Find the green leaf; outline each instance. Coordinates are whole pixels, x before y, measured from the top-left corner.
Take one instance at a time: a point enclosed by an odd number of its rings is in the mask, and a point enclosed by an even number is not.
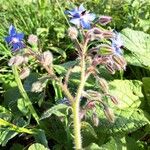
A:
[[[24,99],[23,98],[19,98],[17,102],[17,106],[20,111],[25,115],[29,112],[29,110],[25,103]]]
[[[150,56],[150,35],[140,31],[135,31],[128,28],[127,28],[123,30],[122,31],[122,36],[124,44],[124,45],[130,52],[125,55],[128,62],[133,65],[144,67],[150,67],[150,58],[149,60]]]
[[[145,77],[141,80],[143,81],[144,92],[147,102],[147,103],[150,108],[150,77]]]
[[[14,131],[12,131],[8,128],[1,128],[0,131],[0,145],[5,146],[6,146],[7,142],[18,134],[19,133],[17,133]]]
[[[140,98],[144,97],[143,96],[142,91],[142,82],[141,82],[137,80],[115,80],[109,83],[110,90],[110,93],[115,96],[120,100],[119,103],[121,103],[117,106],[121,109],[132,108],[138,108],[141,103]]]
[[[66,73],[67,69],[66,71],[65,67],[58,65],[53,65],[54,68],[57,73],[60,74]]]
[[[84,149],[85,150],[101,150],[101,149],[97,144],[93,143],[92,142],[89,146]]]
[[[97,134],[95,132],[93,127],[87,122],[83,121],[81,124],[81,128],[82,138],[83,136],[82,141],[84,146],[88,146],[90,142],[91,143],[98,141],[97,140]]]
[[[42,144],[46,147],[48,147],[48,142],[46,138],[44,130],[38,129],[40,130],[36,130],[36,134],[35,132],[34,137],[37,143],[41,143]]]
[[[2,106],[0,106],[0,118],[1,118],[5,120],[10,121],[12,117],[12,113],[4,107]]]
[[[115,138],[111,138],[110,141],[109,141],[105,144],[101,146],[101,150],[109,150],[109,149],[113,150],[117,150],[117,145],[115,140],[113,139]]]
[[[51,51],[53,51],[59,54],[65,59],[66,59],[66,52],[63,50],[57,47],[49,47]]]
[[[61,116],[59,117],[64,116],[66,115],[60,111],[62,111],[66,110],[67,106],[63,104],[59,104],[57,105],[52,107],[42,114],[41,119],[41,120],[49,117],[53,114],[57,115],[55,116]]]
[[[49,149],[43,146],[43,145],[39,143],[34,143],[36,144],[32,144],[28,149],[29,150],[47,150]]]
[[[141,82],[139,81],[119,80],[115,80],[111,82],[110,83],[110,93],[120,99],[120,105],[117,107],[113,107],[114,105],[111,101],[110,99],[109,102],[109,106],[112,107],[113,110],[115,115],[115,121],[114,123],[110,123],[106,118],[104,115],[103,111],[99,108],[97,109],[97,113],[100,119],[100,121],[99,125],[96,129],[96,132],[99,136],[103,134],[107,134],[115,136],[123,135],[131,132],[136,130],[145,125],[149,123],[148,119],[145,116],[142,110],[140,109],[139,108],[141,102],[140,99],[143,98],[143,95],[141,91]]]

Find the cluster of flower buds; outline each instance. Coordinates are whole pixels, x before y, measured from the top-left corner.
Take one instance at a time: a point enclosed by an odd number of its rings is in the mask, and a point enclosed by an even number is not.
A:
[[[36,49],[38,49],[38,38],[37,36],[32,34],[30,35],[29,36],[27,41],[30,45],[32,47],[27,46],[23,41],[24,35],[23,33],[17,33],[17,32],[14,26],[11,25],[9,28],[9,36],[6,37],[5,40],[10,46],[12,51],[14,55],[9,61],[8,64],[10,66],[14,65],[19,67],[20,73],[20,78],[23,79],[24,79],[29,76],[30,72],[30,70],[27,63],[28,63],[28,59],[31,55],[34,59],[35,57],[43,66],[47,66],[52,65],[53,57],[52,53],[50,51],[46,51],[41,54],[38,52],[36,52]],[[42,90],[44,85],[39,82],[38,82],[34,84],[33,85],[33,92],[38,92]]]

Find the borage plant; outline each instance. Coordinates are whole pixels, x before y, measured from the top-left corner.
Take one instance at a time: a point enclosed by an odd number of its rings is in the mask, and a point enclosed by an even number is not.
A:
[[[118,70],[125,70],[126,66],[126,62],[123,56],[123,53],[121,49],[122,43],[119,33],[113,30],[104,28],[107,24],[111,22],[112,18],[108,16],[102,16],[98,17],[94,14],[91,13],[84,8],[83,5],[81,5],[72,10],[68,10],[64,13],[70,18],[70,23],[74,25],[69,27],[68,31],[68,35],[74,43],[75,49],[78,57],[76,59],[76,64],[68,69],[64,77],[58,75],[55,70],[53,62],[53,56],[50,51],[46,51],[42,52],[38,47],[38,38],[34,35],[30,35],[28,39],[28,45],[23,41],[24,35],[23,33],[17,33],[15,28],[12,24],[9,29],[9,36],[5,38],[6,42],[11,46],[12,52],[14,56],[9,60],[9,66],[12,66],[13,71],[20,93],[24,99],[24,101],[30,112],[35,119],[38,125],[40,120],[40,119],[32,104],[29,97],[22,84],[22,80],[29,76],[30,72],[28,60],[31,60],[37,63],[47,71],[47,76],[45,76],[38,81],[32,84],[31,92],[41,92],[45,87],[48,80],[55,80],[56,84],[60,86],[64,94],[67,105],[71,110],[71,124],[73,124],[73,130],[74,148],[78,150],[82,148],[82,143],[81,126],[82,120],[85,120],[89,110],[92,110],[92,114],[91,118],[95,126],[98,126],[100,117],[99,119],[96,112],[96,108],[102,108],[107,119],[112,123],[116,120],[112,110],[107,104],[106,99],[110,99],[114,104],[118,104],[119,102],[117,98],[109,93],[109,89],[107,81],[101,77],[99,72],[97,68],[101,66],[105,67],[112,75]],[[80,72],[80,82],[76,90],[71,91],[70,84],[70,78],[74,71],[77,66]],[[100,89],[95,90],[91,89],[85,87],[87,81],[91,76],[95,78],[94,79],[99,88]]]

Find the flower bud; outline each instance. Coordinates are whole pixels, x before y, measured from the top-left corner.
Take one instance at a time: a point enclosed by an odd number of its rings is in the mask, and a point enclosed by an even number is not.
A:
[[[28,39],[28,43],[32,45],[37,45],[38,39],[39,38],[35,35],[31,34],[32,35],[29,35]]]
[[[34,92],[42,92],[43,88],[44,88],[44,84],[42,82],[38,81],[36,83],[35,81],[32,85],[32,87],[31,91]]]
[[[95,101],[91,101],[87,103],[87,108],[90,109],[94,108],[95,106]]]
[[[92,116],[92,121],[94,125],[94,126],[98,126],[99,124],[99,119],[96,113],[93,113]]]
[[[46,51],[42,53],[44,54],[41,55],[41,63],[46,66],[51,65],[53,61],[53,56],[51,52],[50,51]]]
[[[105,105],[104,108],[104,113],[108,120],[110,122],[114,123],[115,119],[114,113],[113,112],[109,107]]]
[[[22,56],[18,55],[13,57],[9,60],[8,65],[10,66],[14,65],[18,66],[21,65],[24,61],[24,57]]]
[[[85,117],[86,111],[87,110],[81,109],[79,113],[80,120],[81,120]]]
[[[108,95],[113,103],[117,105],[119,104],[119,99],[115,96],[108,94],[110,95]]]
[[[114,61],[114,65],[116,62],[116,69],[118,64],[119,68],[115,70],[119,70],[124,69],[125,70],[127,64],[126,61],[123,56],[117,55],[113,55],[112,58]]]
[[[106,68],[111,74],[115,74],[115,70],[113,66],[109,64],[108,65],[107,63]]]
[[[97,77],[98,82],[101,89],[104,93],[108,93],[109,87],[107,81],[103,78],[101,78]]]
[[[99,47],[98,55],[99,54],[104,56],[108,55],[112,55],[114,51],[110,46],[103,44],[102,43]]]
[[[70,27],[68,30],[68,36],[73,40],[75,40],[78,36],[78,32],[76,28],[74,27]]]
[[[30,72],[30,69],[27,67],[26,67],[22,69],[20,73],[20,79],[24,79],[29,76]]]
[[[112,21],[112,17],[108,16],[100,16],[99,18],[99,22],[101,25],[105,25],[111,22]]]

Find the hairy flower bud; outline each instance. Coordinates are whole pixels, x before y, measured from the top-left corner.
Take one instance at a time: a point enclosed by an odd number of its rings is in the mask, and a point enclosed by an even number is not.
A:
[[[81,109],[79,113],[80,120],[81,120],[85,117],[86,111],[87,110]]]
[[[101,89],[104,93],[108,93],[109,87],[107,81],[103,78],[101,78],[97,77],[98,82]]]
[[[98,54],[99,54],[103,56],[112,55],[114,50],[108,45],[104,44],[101,44],[99,47],[99,49]]]
[[[117,105],[119,104],[119,102],[118,98],[112,95],[110,95],[110,98],[113,103]]]
[[[42,53],[44,54],[41,55],[41,63],[46,66],[51,65],[53,60],[53,56],[51,52],[50,51],[46,51]]]
[[[101,25],[105,25],[111,22],[112,21],[112,17],[108,16],[100,16],[99,18],[99,22]]]
[[[20,73],[20,79],[24,79],[29,76],[30,72],[30,69],[27,67],[26,67],[22,69]]]
[[[115,119],[114,113],[113,112],[109,107],[105,105],[104,108],[104,113],[108,120],[110,122],[114,123]]]
[[[32,45],[37,45],[38,39],[39,38],[35,35],[31,34],[32,35],[29,35],[28,39],[28,43]]]
[[[10,66],[14,65],[18,66],[21,65],[24,61],[24,57],[22,56],[18,55],[13,57],[9,60],[8,65]]]
[[[127,64],[126,61],[123,56],[117,55],[113,55],[112,58],[116,64],[117,63],[120,67],[120,68],[125,69]],[[118,70],[120,70],[119,68]]]
[[[92,115],[92,121],[94,125],[94,126],[98,126],[99,124],[99,119],[96,113],[94,112]]]
[[[110,64],[106,64],[106,66],[105,66],[108,71],[112,74],[115,74],[115,70],[113,66]]]
[[[32,85],[32,87],[31,91],[34,92],[42,92],[43,88],[44,88],[44,84],[42,82],[38,81],[36,83],[35,81]]]
[[[119,99],[117,97],[110,94],[106,94],[106,96],[108,96],[114,104],[118,105],[119,103]]]
[[[95,108],[95,101],[91,101],[87,103],[87,108],[90,109]]]
[[[78,32],[76,28],[74,27],[70,27],[68,30],[68,36],[73,40],[75,40],[77,38],[78,34]]]

